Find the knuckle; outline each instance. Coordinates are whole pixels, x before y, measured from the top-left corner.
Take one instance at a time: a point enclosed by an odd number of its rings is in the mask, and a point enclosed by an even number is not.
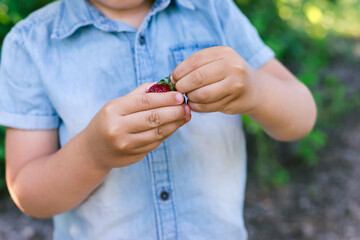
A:
[[[144,106],[142,107],[147,108],[151,107],[151,100],[150,95],[146,94],[144,94],[140,97],[140,101],[139,99],[141,106]]]
[[[193,83],[197,86],[202,86],[207,80],[207,76],[204,72],[200,71],[195,71],[193,77]]]
[[[206,91],[201,90],[197,93],[197,97],[196,97],[199,102],[203,102],[207,100],[208,99],[208,95]]]
[[[122,141],[118,143],[118,149],[123,152],[125,152],[129,150],[130,148],[130,143],[126,140],[122,140]]]
[[[234,66],[234,71],[237,75],[242,76],[246,74],[246,71],[245,67],[241,66]]]
[[[194,68],[198,68],[196,67],[198,66],[200,61],[200,57],[196,54],[191,56],[187,59],[189,64],[194,70]]]
[[[243,81],[235,81],[237,82],[233,84],[232,87],[232,91],[234,91],[236,93],[242,93],[244,90],[245,85]]]
[[[106,103],[103,107],[103,110],[105,114],[105,116],[109,116],[114,113],[114,108],[112,102],[110,102]]]
[[[120,134],[119,122],[115,120],[113,119],[115,118],[106,118],[102,124],[102,128],[104,135],[105,133],[106,138],[110,139],[112,141],[116,140],[117,138]]]
[[[113,126],[109,126],[111,127],[108,127],[107,131],[107,135],[111,140],[112,138],[112,140],[117,138],[118,132],[118,128]]]
[[[160,115],[158,111],[154,110],[155,111],[152,111],[148,114],[147,119],[147,120],[150,125],[150,126],[159,127],[161,123],[160,119]]]
[[[164,138],[165,136],[165,131],[164,127],[158,127],[158,129],[157,127],[155,131],[156,137],[156,138],[160,140]]]

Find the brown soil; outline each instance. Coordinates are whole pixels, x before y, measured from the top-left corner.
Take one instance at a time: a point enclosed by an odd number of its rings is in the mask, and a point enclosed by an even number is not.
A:
[[[319,164],[315,167],[307,168],[303,166],[293,166],[289,169],[292,179],[290,184],[282,188],[267,190],[258,189],[255,177],[250,174],[248,181],[248,186],[246,194],[245,213],[246,225],[248,229],[250,240],[280,240],[284,239],[309,240],[360,240],[360,193],[359,189],[360,183],[360,109],[358,105],[329,135],[329,143],[321,155]],[[332,73],[339,77],[346,86],[347,94],[360,94],[360,68],[341,66],[332,69]]]
[[[345,121],[342,133],[333,134],[334,141],[329,144],[318,165],[312,168],[298,167],[290,169],[292,180],[290,184],[283,188],[268,190],[257,189],[254,179],[249,179],[245,208],[245,217],[249,234],[249,239],[260,240],[284,239],[311,240],[360,240],[360,134],[360,110]]]

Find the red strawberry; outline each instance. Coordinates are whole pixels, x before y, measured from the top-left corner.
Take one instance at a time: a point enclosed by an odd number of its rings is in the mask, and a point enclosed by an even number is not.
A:
[[[172,91],[176,91],[175,85],[172,83],[169,77],[165,77],[167,78],[161,80],[157,83],[153,85],[148,89],[147,93],[160,93]]]

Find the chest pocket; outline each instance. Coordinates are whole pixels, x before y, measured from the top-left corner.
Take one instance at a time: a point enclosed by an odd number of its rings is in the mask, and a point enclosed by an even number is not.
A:
[[[192,138],[196,137],[199,142],[208,143],[215,139],[219,139],[219,137],[223,137],[223,143],[228,143],[228,139],[234,140],[235,139],[240,139],[242,133],[241,124],[241,115],[226,115],[222,113],[218,112],[210,113],[204,113],[192,112],[192,118],[191,122],[184,126],[181,131],[185,129],[187,136],[189,133],[193,134]],[[171,50],[176,66],[178,65],[187,58],[197,52],[204,49],[222,45],[217,42],[213,41],[214,42],[209,41],[207,42],[189,43],[181,44],[177,45],[171,48]],[[228,145],[231,146],[232,144]]]
[[[187,58],[197,52],[203,49],[209,48],[217,46],[218,46],[222,45],[214,41],[203,41],[205,42],[187,43],[182,43],[171,47],[171,50],[176,66],[178,65]]]

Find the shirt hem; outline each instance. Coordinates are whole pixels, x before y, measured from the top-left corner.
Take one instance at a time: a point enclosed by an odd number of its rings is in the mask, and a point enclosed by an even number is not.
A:
[[[248,60],[248,64],[254,69],[257,70],[272,58],[276,57],[275,56],[274,52],[267,46],[266,46],[263,48],[257,53]]]

